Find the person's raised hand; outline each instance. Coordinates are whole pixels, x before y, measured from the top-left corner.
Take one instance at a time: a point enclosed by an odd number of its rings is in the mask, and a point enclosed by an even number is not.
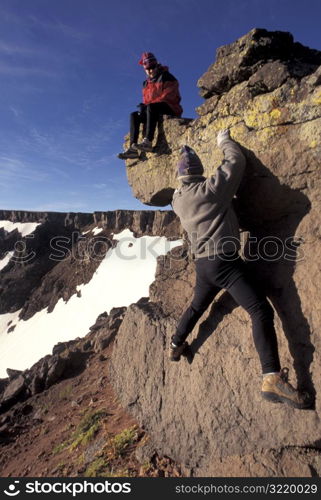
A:
[[[217,135],[217,143],[218,147],[220,147],[222,143],[226,140],[227,140],[231,139],[229,129],[223,129],[219,131]]]

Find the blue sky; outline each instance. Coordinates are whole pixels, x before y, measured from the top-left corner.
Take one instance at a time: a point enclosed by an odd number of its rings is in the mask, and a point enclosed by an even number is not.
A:
[[[195,83],[214,61],[216,48],[233,41],[255,27],[292,32],[296,41],[321,50],[320,30],[321,8],[320,0],[128,0],[0,0],[0,209],[13,209],[91,212],[95,210],[134,209],[148,209],[133,197],[126,179],[124,163],[115,156],[122,150],[124,136],[128,131],[128,115],[141,100],[141,85],[145,74],[137,63],[142,51],[151,51],[179,79],[184,111],[183,116],[196,117],[195,107],[202,103]]]

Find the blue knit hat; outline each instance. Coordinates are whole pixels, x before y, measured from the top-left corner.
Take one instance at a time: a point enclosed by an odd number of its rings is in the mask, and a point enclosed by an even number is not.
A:
[[[202,163],[200,159],[193,149],[186,145],[181,148],[180,153],[181,153],[181,157],[177,165],[178,173],[177,171],[178,179],[188,178],[192,176],[196,176],[200,177],[203,176],[204,170]]]

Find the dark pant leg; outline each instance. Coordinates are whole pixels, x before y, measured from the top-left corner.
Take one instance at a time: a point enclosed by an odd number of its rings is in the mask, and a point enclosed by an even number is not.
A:
[[[157,103],[151,103],[146,106],[146,129],[145,136],[149,141],[153,141],[154,136],[155,132],[156,126],[161,116],[165,114],[168,115],[172,115],[174,114],[172,110],[168,104],[164,102]]]
[[[130,118],[130,145],[138,142],[139,132],[139,128],[141,123],[145,124],[146,122],[146,114],[143,110],[142,112],[135,112],[131,113]]]
[[[273,309],[264,295],[257,285],[254,286],[246,275],[246,271],[240,265],[238,278],[234,275],[232,284],[226,287],[228,291],[236,302],[248,312],[251,318],[254,343],[259,356],[262,368],[262,373],[277,372],[280,370],[280,364],[278,352],[277,339],[274,326],[274,313]]]
[[[175,334],[172,338],[173,344],[179,345],[183,343],[196,324],[199,319],[212,302],[217,294],[220,290],[220,287],[213,286],[209,283],[205,282],[201,274],[198,273],[196,267],[196,284],[194,290],[194,296],[191,305],[186,310],[180,320]]]

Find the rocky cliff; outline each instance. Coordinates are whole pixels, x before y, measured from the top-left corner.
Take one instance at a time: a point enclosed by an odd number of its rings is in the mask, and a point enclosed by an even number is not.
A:
[[[247,314],[224,292],[215,300],[211,309],[204,314],[191,336],[192,357],[174,365],[167,361],[166,347],[177,320],[191,298],[194,279],[193,265],[184,251],[159,264],[156,281],[151,288],[150,303],[129,307],[116,339],[112,361],[113,382],[123,402],[152,435],[156,448],[167,453],[198,475],[319,475],[321,434],[320,377],[321,320],[319,290],[320,245],[321,53],[293,41],[291,34],[255,29],[232,44],[217,50],[216,60],[197,83],[205,102],[197,109],[199,116],[196,120],[164,119],[160,129],[155,153],[142,156],[139,161],[127,161],[127,176],[135,196],[147,204],[167,205],[176,186],[176,167],[180,146],[187,144],[194,148],[202,159],[207,175],[214,173],[223,158],[215,143],[218,130],[228,127],[245,152],[247,159],[247,169],[235,202],[243,234],[243,253],[247,257],[249,269],[265,288],[276,314],[276,324],[282,364],[290,367],[292,383],[315,394],[315,407],[305,412],[262,401],[260,397],[260,370],[251,335],[251,327]]]

